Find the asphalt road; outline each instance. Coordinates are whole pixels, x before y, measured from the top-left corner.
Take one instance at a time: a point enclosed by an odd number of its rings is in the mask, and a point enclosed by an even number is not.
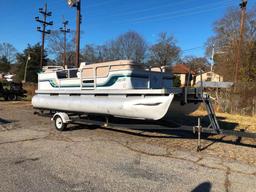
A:
[[[215,143],[212,139],[203,141],[203,145],[209,145],[204,151],[197,153],[195,149],[197,141],[187,136],[181,138],[169,133],[122,130],[117,130],[102,129],[83,126],[71,126],[72,130],[61,133],[55,131],[48,117],[33,116],[33,111],[29,103],[24,102],[16,103],[10,103],[2,102],[0,106],[0,191],[9,192],[18,191],[22,192],[33,191],[54,191],[115,191],[119,192],[136,191],[183,191],[204,192],[213,191],[228,192],[235,191],[252,192],[256,191],[256,150],[251,143],[251,139],[246,145],[239,145],[229,144],[234,138],[227,138]]]

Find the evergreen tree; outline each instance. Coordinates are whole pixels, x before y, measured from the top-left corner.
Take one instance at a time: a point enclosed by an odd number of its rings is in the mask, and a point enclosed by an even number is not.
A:
[[[7,58],[6,56],[2,56],[1,58],[0,56],[0,72],[9,72],[10,68],[11,68],[10,63]]]
[[[19,64],[18,70],[17,73],[17,80],[23,80],[24,77],[25,67],[29,54],[31,59],[28,61],[27,70],[27,79],[26,77],[27,82],[37,82],[38,78],[37,73],[41,71],[40,66],[41,49],[41,45],[38,43],[33,46],[29,45],[28,46],[22,53],[17,54],[17,64]],[[46,63],[47,61],[46,57],[48,56],[45,53],[44,55],[44,59],[43,63]]]

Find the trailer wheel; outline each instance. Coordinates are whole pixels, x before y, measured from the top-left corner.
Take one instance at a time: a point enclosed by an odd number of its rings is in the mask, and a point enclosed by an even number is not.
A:
[[[8,96],[8,100],[12,101],[17,99],[17,96],[14,94],[9,94]]]
[[[60,115],[56,115],[54,118],[54,120],[55,128],[59,131],[64,131],[66,129],[67,125],[68,124],[64,123]]]

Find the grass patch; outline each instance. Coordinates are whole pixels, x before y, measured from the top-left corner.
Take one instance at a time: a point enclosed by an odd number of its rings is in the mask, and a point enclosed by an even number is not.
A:
[[[223,122],[236,123],[239,125],[234,129],[237,130],[244,129],[247,131],[256,132],[256,116],[244,116],[240,115],[232,114],[217,112],[216,113],[217,117]],[[203,116],[207,115],[207,112],[203,110],[198,110],[191,114],[193,116]]]

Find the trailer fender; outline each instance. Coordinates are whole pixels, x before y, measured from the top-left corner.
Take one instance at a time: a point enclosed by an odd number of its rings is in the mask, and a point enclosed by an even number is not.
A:
[[[53,117],[51,119],[53,122],[55,119],[55,117],[60,116],[64,124],[65,122],[66,124],[70,122],[71,122],[71,121],[67,113],[59,112],[57,113],[55,113]]]

